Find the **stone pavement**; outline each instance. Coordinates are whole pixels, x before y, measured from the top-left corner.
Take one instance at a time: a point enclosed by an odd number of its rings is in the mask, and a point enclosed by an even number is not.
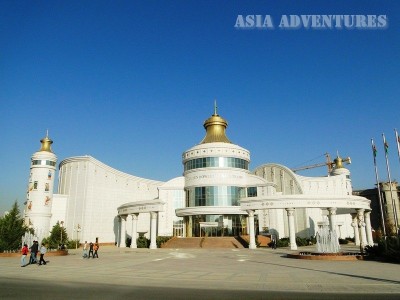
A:
[[[244,249],[133,249],[104,246],[99,249],[99,259],[82,259],[80,250],[70,250],[70,255],[62,257],[48,257],[49,263],[45,266],[30,265],[24,268],[19,267],[19,258],[0,258],[0,299],[127,299],[297,299],[378,299],[400,299],[400,265],[370,261],[318,261],[291,259],[284,257],[288,253],[294,252],[286,249],[258,249],[254,250]]]

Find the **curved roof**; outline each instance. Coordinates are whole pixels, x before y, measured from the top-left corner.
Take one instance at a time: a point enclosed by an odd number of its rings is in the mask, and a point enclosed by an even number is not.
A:
[[[294,194],[303,194],[302,186],[298,179],[297,175],[287,167],[279,164],[273,163],[268,163],[260,166],[255,169],[252,173],[259,176],[264,178],[268,181],[276,184],[276,191],[281,192],[285,195]]]

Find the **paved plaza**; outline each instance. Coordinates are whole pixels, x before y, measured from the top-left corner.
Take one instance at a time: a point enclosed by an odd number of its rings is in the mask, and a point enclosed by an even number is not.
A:
[[[81,250],[71,250],[68,256],[46,257],[49,262],[46,266],[31,265],[21,268],[18,257],[0,258],[1,269],[0,276],[0,299],[160,299],[379,299],[400,299],[400,265],[370,261],[317,261],[290,259],[284,256],[292,251],[285,249],[258,249],[254,250],[244,249],[134,249],[103,246],[99,252],[99,259],[82,259]]]

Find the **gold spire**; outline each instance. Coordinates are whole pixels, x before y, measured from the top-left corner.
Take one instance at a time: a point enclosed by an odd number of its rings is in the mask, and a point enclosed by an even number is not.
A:
[[[206,135],[202,141],[201,140],[200,144],[217,142],[230,143],[231,143],[229,139],[227,137],[225,133],[225,129],[226,129],[228,124],[226,120],[221,117],[217,114],[217,103],[215,99],[214,108],[214,114],[204,122],[204,127],[206,130]]]
[[[51,145],[53,142],[48,136],[48,131],[47,129],[46,136],[46,137],[40,140],[40,141],[42,145],[40,150],[38,151],[43,151],[52,152]]]

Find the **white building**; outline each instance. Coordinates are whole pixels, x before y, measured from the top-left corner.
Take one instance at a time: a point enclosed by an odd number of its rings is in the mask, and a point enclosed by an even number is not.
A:
[[[225,133],[227,121],[219,116],[215,108],[214,114],[205,121],[206,137],[198,144],[182,154],[183,176],[163,182],[141,178],[118,171],[89,156],[66,158],[59,165],[58,195],[45,190],[53,185],[53,175],[56,158],[49,146],[52,142],[47,136],[42,142],[42,149],[33,155],[29,187],[36,182],[36,189],[29,189],[27,205],[25,209],[26,222],[39,230],[48,231],[57,222],[63,221],[69,236],[75,239],[117,244],[123,247],[127,237],[135,237],[130,247],[136,247],[136,236],[143,234],[151,239],[150,248],[156,248],[155,236],[226,236],[250,234],[250,249],[255,247],[254,237],[258,232],[267,231],[279,237],[290,237],[292,249],[296,249],[295,237],[310,237],[316,234],[320,226],[327,225],[341,238],[354,237],[359,245],[373,244],[370,223],[370,202],[365,198],[352,195],[350,172],[343,166],[341,157],[336,158],[331,174],[326,177],[309,177],[299,176],[283,165],[269,163],[258,167],[253,172],[249,170],[250,154],[248,150],[230,142]],[[38,199],[52,196],[52,201],[43,207]],[[36,163],[41,156],[41,164]]]

